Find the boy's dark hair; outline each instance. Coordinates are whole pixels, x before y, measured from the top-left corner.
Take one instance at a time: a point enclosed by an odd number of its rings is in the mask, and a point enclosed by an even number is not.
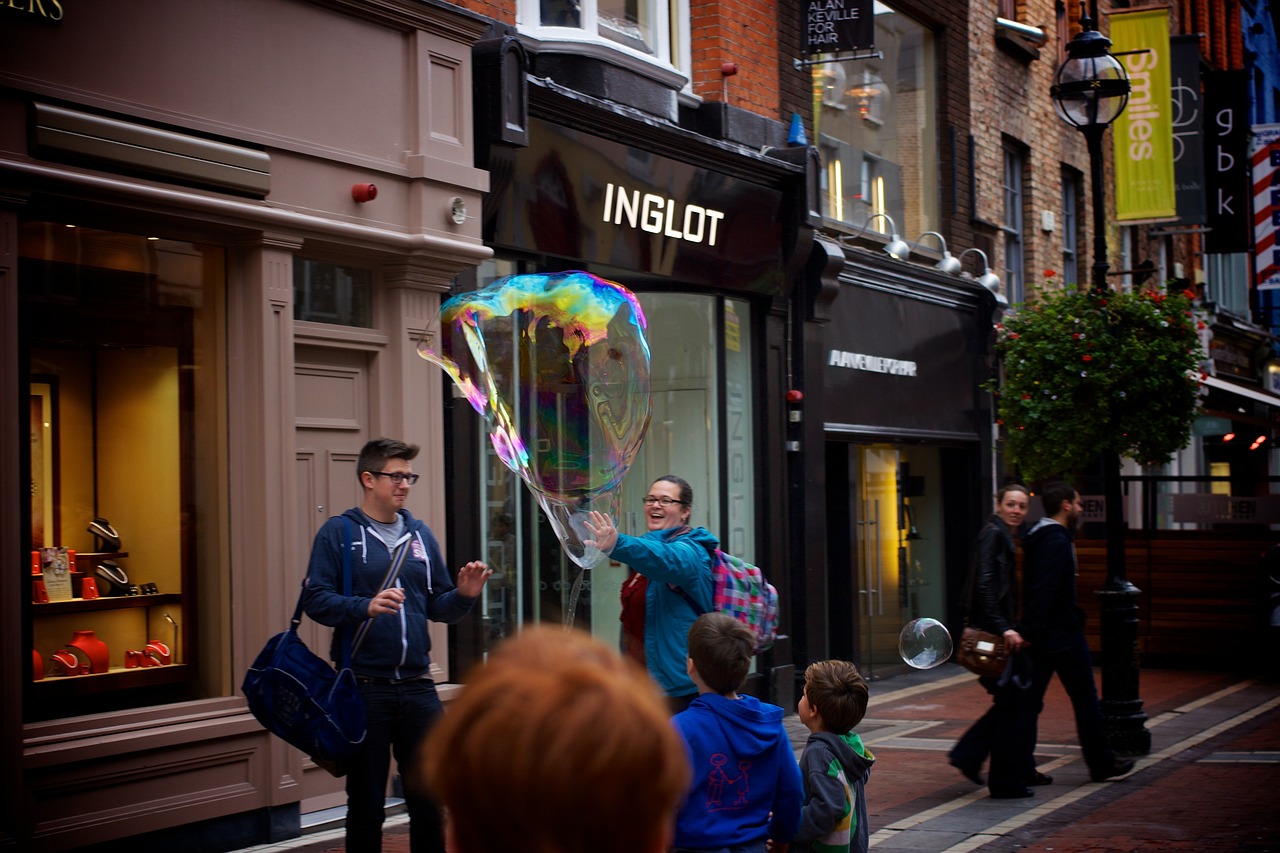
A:
[[[841,660],[827,660],[810,664],[805,671],[805,695],[811,708],[820,715],[824,730],[840,736],[849,733],[865,716],[869,699],[868,685],[853,663]]]
[[[363,472],[380,472],[389,459],[402,459],[409,461],[415,458],[419,451],[419,446],[388,438],[379,438],[368,441],[363,447],[358,458],[357,473],[358,478]]]
[[[1057,515],[1062,509],[1063,502],[1072,502],[1078,493],[1075,487],[1064,481],[1058,480],[1049,483],[1045,486],[1041,494],[1044,516],[1051,517]]]
[[[755,639],[753,632],[747,626],[728,615],[720,612],[710,612],[700,616],[691,626],[688,637],[688,653],[701,680],[712,690],[722,695],[734,692],[744,683],[750,667]]]

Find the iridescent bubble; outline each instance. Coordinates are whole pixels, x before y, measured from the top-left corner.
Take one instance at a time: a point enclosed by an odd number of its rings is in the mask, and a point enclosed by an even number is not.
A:
[[[439,325],[418,346],[419,355],[441,366],[486,421],[492,445],[501,461],[521,477],[535,495],[572,560],[587,569],[600,558],[600,551],[582,544],[589,535],[583,520],[592,508],[616,516],[616,492],[643,441],[650,419],[650,359],[643,312],[634,295],[622,286],[583,272],[509,276],[481,290],[456,296],[442,305]]]
[[[947,661],[951,656],[953,649],[952,639],[945,625],[936,619],[926,617],[914,619],[907,623],[899,634],[899,654],[904,662],[915,669],[930,669]]]

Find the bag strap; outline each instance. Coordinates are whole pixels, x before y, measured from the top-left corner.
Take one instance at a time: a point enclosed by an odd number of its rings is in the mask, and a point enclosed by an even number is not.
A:
[[[414,533],[410,531],[408,536],[397,547],[392,556],[391,564],[380,586],[379,591],[384,590],[394,585],[405,562]],[[355,656],[367,635],[374,619],[370,618],[365,620],[356,631],[352,644],[351,656]]]

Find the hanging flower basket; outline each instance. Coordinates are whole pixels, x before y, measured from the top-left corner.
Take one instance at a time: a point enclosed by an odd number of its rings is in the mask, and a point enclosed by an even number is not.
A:
[[[1146,290],[1135,293],[1063,291],[1044,293],[1034,304],[1024,305],[997,327],[996,349],[1002,360],[1002,376],[987,384],[996,395],[996,409],[1010,456],[1029,480],[1086,467],[1102,451],[1113,451],[1145,465],[1160,464],[1189,443],[1191,425],[1197,414],[1203,350],[1197,330],[1204,323],[1195,315],[1190,293],[1175,295]]]

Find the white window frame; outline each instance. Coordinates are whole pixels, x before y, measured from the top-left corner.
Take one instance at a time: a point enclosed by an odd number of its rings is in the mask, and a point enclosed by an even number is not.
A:
[[[555,42],[570,52],[601,58],[652,76],[657,72],[662,76],[678,75],[678,88],[688,89],[691,84],[690,6],[688,0],[655,0],[655,18],[652,31],[655,35],[654,54],[648,54],[599,35],[598,0],[580,0],[581,27],[542,26],[540,0],[517,0],[517,27],[522,34],[540,42]]]
[[[1006,142],[1003,154],[1004,165],[1002,178],[1005,222],[1002,227],[1004,235],[1005,277],[1006,296],[1011,305],[1026,300],[1025,261],[1025,218],[1026,192],[1025,183],[1026,155],[1024,150]]]

